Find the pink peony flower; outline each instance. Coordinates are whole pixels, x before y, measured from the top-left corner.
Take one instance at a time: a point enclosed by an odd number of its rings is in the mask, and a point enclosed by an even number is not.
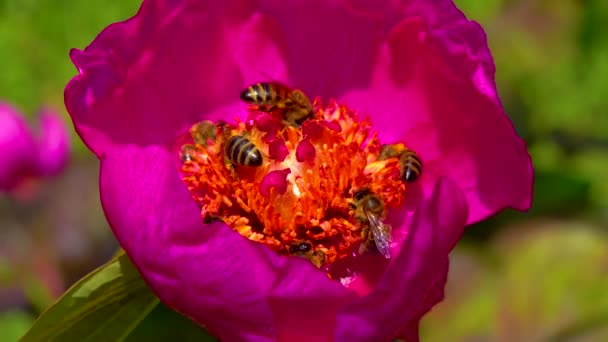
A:
[[[41,111],[39,118],[39,134],[34,134],[23,117],[13,107],[0,102],[0,191],[14,191],[27,180],[56,176],[61,172],[67,163],[69,152],[69,136],[64,123],[56,114],[46,109]]]
[[[459,239],[466,224],[477,222],[507,207],[526,211],[531,202],[532,166],[524,144],[504,114],[495,89],[493,63],[481,26],[469,20],[448,0],[372,1],[347,0],[319,1],[158,1],[148,0],[134,18],[107,27],[85,51],[73,50],[70,55],[79,72],[65,90],[66,106],[82,139],[101,161],[100,191],[105,213],[118,240],[160,300],[204,326],[224,341],[296,340],[381,341],[399,337],[418,340],[418,322],[425,313],[443,298],[449,253]],[[302,126],[281,124],[243,104],[238,95],[250,84],[275,80],[297,88],[316,98],[310,118]],[[392,244],[388,243],[389,260],[372,251],[359,255],[351,248],[361,241],[363,225],[347,208],[354,190],[367,182],[388,204],[394,204],[381,222],[392,225]],[[225,165],[222,133],[227,131],[242,134],[260,148],[265,161],[254,168],[239,167],[236,153]],[[414,184],[401,180],[399,158],[379,159],[380,143],[399,144],[415,151],[423,162],[423,173]],[[301,222],[314,244],[297,246],[296,251],[324,252],[327,259],[312,260],[319,269],[303,258],[281,256],[295,248],[285,244],[296,238],[295,222]],[[180,149],[191,125],[203,120],[224,121],[209,139],[198,139]],[[322,203],[339,208],[333,221],[309,227],[314,210],[290,211],[289,204],[300,200],[328,215]],[[340,241],[316,240],[315,235],[335,232]],[[254,218],[266,222],[282,222],[288,226],[262,225],[256,232]],[[303,182],[308,174],[324,186]],[[274,141],[271,156],[267,159],[268,144]],[[268,176],[262,190],[257,183]],[[300,141],[300,160],[295,156]],[[246,121],[235,124],[234,116]]]

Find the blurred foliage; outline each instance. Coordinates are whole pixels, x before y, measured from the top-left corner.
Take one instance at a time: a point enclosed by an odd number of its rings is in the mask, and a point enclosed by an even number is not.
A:
[[[19,340],[23,335],[30,327],[33,321],[33,317],[25,312],[19,311],[8,311],[4,312],[0,312],[0,329],[2,341],[10,342]]]
[[[465,14],[483,25],[496,62],[496,79],[505,110],[526,142],[535,165],[534,205],[528,214],[508,211],[469,228],[463,242],[454,253],[446,301],[423,320],[423,341],[465,340],[538,340],[561,341],[576,339],[592,341],[608,340],[608,305],[606,301],[608,265],[606,250],[608,228],[608,96],[608,0],[454,0]],[[3,234],[0,260],[0,340],[12,341],[22,334],[31,322],[63,289],[109,258],[116,246],[100,209],[97,191],[97,163],[74,133],[73,140],[78,159],[60,180],[41,189],[38,200],[18,205],[0,198],[0,225]],[[0,58],[3,68],[0,84],[0,98],[10,101],[31,115],[42,105],[49,105],[66,115],[63,103],[63,88],[77,72],[68,57],[70,48],[84,48],[107,24],[128,18],[136,12],[141,1],[0,0]],[[191,322],[162,305],[156,305],[126,340],[205,340],[211,338]]]
[[[495,0],[489,1],[455,0],[459,7],[473,19],[479,21],[486,29],[489,44],[493,52],[497,68],[496,76],[499,89],[507,114],[511,116],[520,134],[526,139],[537,171],[535,180],[543,184],[535,188],[537,196],[556,195],[552,202],[575,203],[579,211],[589,211],[605,223],[605,213],[608,208],[608,183],[603,171],[608,169],[608,99],[606,95],[608,91],[608,30],[605,24],[608,19],[608,2],[604,0],[577,1],[573,0],[556,1],[542,0]],[[585,183],[589,184],[588,204],[581,205],[579,201],[582,188]],[[566,201],[575,187],[580,188],[575,200]],[[562,184],[552,184],[560,173],[564,175]],[[552,212],[540,210],[542,214],[564,214],[559,208]],[[535,202],[535,206],[546,203]]]
[[[536,341],[555,341],[590,335],[603,337],[592,340],[601,341],[608,340],[608,257],[608,235],[598,231],[597,227],[574,222],[537,220],[512,227],[483,247],[484,251],[462,248],[452,256],[452,271],[446,292],[446,301],[436,308],[423,321],[423,341],[473,340]],[[493,254],[491,262],[481,260],[478,253]]]

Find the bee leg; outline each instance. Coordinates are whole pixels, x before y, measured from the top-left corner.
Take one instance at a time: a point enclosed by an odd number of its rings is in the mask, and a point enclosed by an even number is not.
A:
[[[304,115],[299,116],[300,118],[295,120],[295,124],[299,126],[300,126],[307,120],[311,119],[313,116],[313,112],[311,111],[306,111]]]
[[[362,230],[361,235],[363,239],[363,241],[360,245],[358,251],[360,255],[364,254],[369,248],[370,241],[370,230],[368,226],[365,226]]]
[[[287,120],[282,119],[281,122],[284,126],[290,126],[298,129],[302,127],[301,126],[291,122]]]
[[[296,108],[291,108],[286,111],[284,117],[284,122],[289,125],[298,128],[300,128],[305,121],[311,118],[313,114],[312,112],[302,108],[294,107]]]
[[[304,252],[296,251],[295,248],[291,247],[289,249],[289,253],[292,255],[303,258],[307,259],[314,265],[318,268],[321,268],[325,262],[326,261],[326,257],[324,252],[318,250],[314,251],[310,251]]]
[[[359,255],[363,255],[364,253],[368,251],[369,247],[369,242],[370,241],[366,240],[362,242],[359,247],[358,252]]]
[[[226,157],[224,157],[224,164],[226,168],[234,179],[239,179],[237,171],[236,173],[236,168],[234,164]]]
[[[311,253],[311,254],[308,258],[317,268],[321,268],[325,262],[326,258],[325,253],[324,253],[321,251],[315,251]]]

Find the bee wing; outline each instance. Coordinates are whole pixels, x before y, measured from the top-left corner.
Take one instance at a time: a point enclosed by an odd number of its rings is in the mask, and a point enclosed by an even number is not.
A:
[[[378,250],[385,258],[390,259],[390,248],[392,240],[391,233],[392,229],[392,225],[384,224],[377,216],[367,213],[366,214],[375,243]]]

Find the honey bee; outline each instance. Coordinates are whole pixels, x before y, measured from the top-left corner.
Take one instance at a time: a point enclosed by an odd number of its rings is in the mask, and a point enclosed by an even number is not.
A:
[[[415,182],[419,178],[422,173],[422,161],[414,151],[405,147],[403,144],[387,144],[382,146],[378,159],[379,160],[384,160],[392,158],[398,158],[400,163],[400,177],[405,181],[411,183]]]
[[[197,149],[195,145],[190,144],[186,144],[182,146],[180,153],[180,159],[185,163],[189,161],[193,161],[197,152]]]
[[[217,126],[211,121],[206,120],[197,123],[193,125],[190,129],[190,133],[195,143],[200,145],[207,146],[209,140],[215,140],[217,132]]]
[[[354,218],[358,221],[368,226],[363,231],[367,240],[361,246],[360,252],[364,251],[369,243],[373,240],[379,252],[387,259],[391,257],[390,252],[390,248],[392,240],[391,234],[392,228],[390,225],[384,223],[383,221],[386,216],[386,209],[383,201],[369,189],[364,188],[354,192],[353,196]]]
[[[313,250],[313,247],[311,243],[307,241],[302,241],[292,244],[289,248],[289,253],[293,255],[304,257],[308,259],[318,268],[319,268],[325,263],[326,259],[325,252],[318,250]]]
[[[258,167],[262,165],[263,161],[262,154],[255,144],[244,136],[240,135],[234,135],[230,137],[225,145],[224,152],[226,159],[230,161],[231,164],[246,167]]]
[[[306,253],[312,250],[312,245],[310,242],[306,241],[302,241],[294,244],[289,247],[289,253],[296,255],[294,254]]]
[[[250,86],[241,93],[240,98],[245,102],[256,107],[259,111],[271,112],[277,109],[281,110],[283,120],[292,125],[299,127],[303,121],[312,115],[313,109],[310,99],[300,89],[293,89],[283,84],[276,82],[261,82]]]

